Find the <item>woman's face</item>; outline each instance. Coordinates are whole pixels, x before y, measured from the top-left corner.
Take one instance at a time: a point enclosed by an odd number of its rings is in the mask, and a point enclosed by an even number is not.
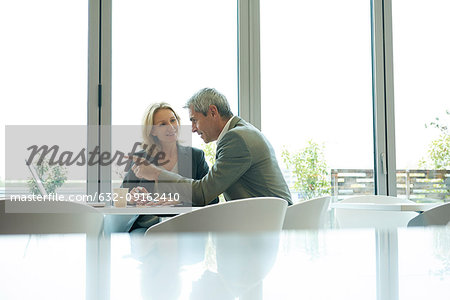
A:
[[[173,142],[177,141],[179,123],[174,113],[169,109],[159,109],[154,115],[153,120],[152,135],[158,138],[160,142],[164,143]]]

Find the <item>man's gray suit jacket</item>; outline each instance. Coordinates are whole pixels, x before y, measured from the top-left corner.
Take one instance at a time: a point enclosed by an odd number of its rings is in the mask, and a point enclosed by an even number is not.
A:
[[[278,197],[284,199],[290,204],[292,204],[290,192],[279,167],[273,148],[266,138],[257,128],[238,117],[234,116],[227,131],[217,144],[216,157],[216,162],[206,176],[199,180],[192,180],[164,170],[160,174],[158,180],[164,182],[175,182],[185,187],[187,182],[192,189],[192,199],[193,205],[207,205],[223,192],[226,201],[254,197]]]

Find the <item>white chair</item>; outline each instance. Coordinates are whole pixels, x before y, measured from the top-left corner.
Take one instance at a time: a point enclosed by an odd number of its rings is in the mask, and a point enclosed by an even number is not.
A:
[[[414,226],[431,226],[446,225],[450,225],[450,202],[448,202],[428,210],[427,210],[410,220],[407,227]]]
[[[258,197],[231,201],[203,207],[194,211],[179,215],[155,225],[151,227],[146,231],[146,235],[155,233],[192,232],[220,232],[227,231],[242,232],[265,231],[274,231],[281,230],[283,223],[287,205],[287,201],[279,198],[271,197]]]
[[[331,197],[326,195],[325,197],[321,197],[307,200],[290,206],[287,208],[284,222],[283,229],[318,229],[323,228],[325,223],[326,213],[328,209]]]
[[[415,212],[399,211],[386,211],[366,209],[335,208],[335,214],[338,225],[341,228],[387,228],[406,227],[409,221],[419,214]],[[364,196],[357,196],[348,198],[339,202],[342,203],[364,203],[383,204],[406,203],[415,203],[409,200],[390,196],[374,195],[366,195]]]
[[[18,202],[7,199],[0,199],[0,234],[46,234],[79,233],[88,233],[98,237],[102,231],[103,225],[103,216],[94,208],[81,203],[66,201],[43,201],[39,202],[35,201]]]

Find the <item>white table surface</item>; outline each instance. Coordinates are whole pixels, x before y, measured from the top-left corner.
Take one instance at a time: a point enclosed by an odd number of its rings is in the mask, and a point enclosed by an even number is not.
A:
[[[134,238],[128,234],[112,234],[111,239],[111,256],[109,262],[110,276],[101,279],[111,279],[109,299],[233,299],[291,299],[376,300],[380,277],[390,282],[389,288],[394,290],[382,300],[448,300],[450,281],[449,259],[450,255],[450,228],[404,228],[394,231],[398,238],[398,248],[388,244],[378,253],[383,257],[398,254],[398,263],[394,265],[399,276],[393,279],[384,269],[377,269],[378,250],[376,234],[374,229],[354,230],[293,231],[262,234],[214,234],[210,237],[201,234],[157,235],[146,239]],[[86,265],[85,235],[38,235],[0,236],[0,299],[84,299],[86,288],[85,282],[86,276],[96,266]]]
[[[112,215],[134,215],[138,214],[143,215],[176,215],[189,212],[197,209],[200,207],[177,207],[163,206],[143,207],[129,206],[121,208],[116,207],[112,206],[104,206],[106,207],[96,208],[100,213]]]
[[[389,211],[411,211],[422,212],[437,206],[442,203],[399,203],[389,204],[367,203],[344,203],[336,202],[330,204],[330,208],[349,209],[362,209],[366,210]]]

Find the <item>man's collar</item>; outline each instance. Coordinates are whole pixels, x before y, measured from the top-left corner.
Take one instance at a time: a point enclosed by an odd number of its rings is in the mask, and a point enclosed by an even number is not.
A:
[[[216,139],[216,144],[218,144],[222,137],[226,134],[229,129],[231,121],[232,121],[234,117],[235,118],[234,116],[230,118],[225,125],[220,134],[217,140]]]

